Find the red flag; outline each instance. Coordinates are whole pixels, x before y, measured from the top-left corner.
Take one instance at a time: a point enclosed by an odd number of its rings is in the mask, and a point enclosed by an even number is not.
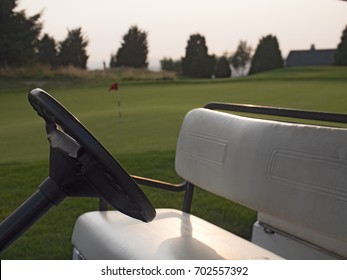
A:
[[[118,83],[113,83],[109,89],[109,91],[112,90],[116,90],[117,92],[118,88]]]

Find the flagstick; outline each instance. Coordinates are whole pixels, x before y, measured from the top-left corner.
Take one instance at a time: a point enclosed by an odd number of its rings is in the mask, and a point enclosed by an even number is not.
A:
[[[120,96],[120,92],[121,91],[117,90],[117,102],[118,106],[119,118],[121,119],[122,116],[121,111],[121,103]]]
[[[121,109],[121,99],[118,83],[116,82],[117,83],[113,83],[109,89],[109,91],[111,90],[115,90],[116,92],[117,108],[118,108],[119,118],[120,119],[122,118]]]

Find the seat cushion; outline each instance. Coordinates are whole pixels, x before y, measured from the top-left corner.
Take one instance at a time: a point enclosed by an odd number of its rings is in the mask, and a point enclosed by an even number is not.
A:
[[[157,209],[157,217],[150,223],[144,223],[126,216],[117,211],[89,212],[84,214],[79,217],[75,225],[72,237],[72,243],[78,250],[84,258],[89,259],[207,259],[280,259],[280,257],[250,242],[193,215],[172,209]]]

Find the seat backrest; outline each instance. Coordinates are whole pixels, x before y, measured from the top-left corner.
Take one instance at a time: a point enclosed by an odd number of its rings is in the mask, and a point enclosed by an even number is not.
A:
[[[256,210],[264,214],[346,243],[347,239],[347,133],[346,129],[272,121],[238,116],[206,109],[195,109],[186,114],[180,133],[177,145],[175,167],[178,174],[186,180],[202,188]]]

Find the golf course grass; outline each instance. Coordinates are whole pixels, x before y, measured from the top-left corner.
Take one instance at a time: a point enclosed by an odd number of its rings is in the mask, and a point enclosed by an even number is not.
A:
[[[109,151],[129,173],[172,182],[180,182],[180,178],[175,174],[174,167],[175,146],[180,127],[185,114],[192,108],[201,107],[212,101],[253,104],[331,112],[347,113],[347,67],[329,67],[321,68],[284,69],[243,78],[215,80],[183,80],[167,81],[119,82],[119,91],[108,91],[109,83],[63,83],[37,82],[41,87],[53,96],[78,118]],[[25,81],[0,80],[0,220],[4,219],[24,201],[48,175],[48,166],[49,146],[44,127],[44,122],[32,108],[27,99],[27,92],[35,87],[35,82],[29,84]],[[70,259],[72,247],[70,240],[74,223],[77,217],[84,212],[96,210],[98,206],[97,199],[68,198],[59,206],[55,207],[3,253],[0,259]],[[251,227],[256,218],[255,212],[210,194],[197,188],[194,198],[192,212],[197,215],[241,236],[247,238],[251,237]],[[144,190],[155,207],[181,208],[182,195],[146,188]]]

